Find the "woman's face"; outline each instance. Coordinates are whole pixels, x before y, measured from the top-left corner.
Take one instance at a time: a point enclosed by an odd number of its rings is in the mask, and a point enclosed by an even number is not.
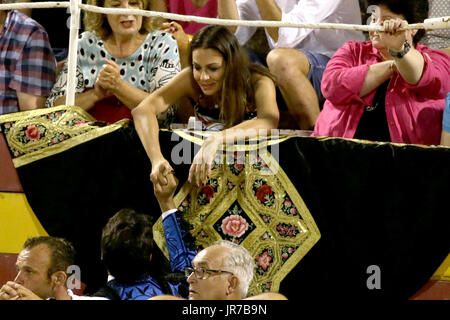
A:
[[[128,37],[133,36],[138,33],[142,26],[143,16],[125,15],[111,15],[106,15],[107,20],[112,30],[113,34]],[[142,2],[138,0],[105,0],[104,7],[107,8],[139,9],[143,9],[142,6]]]
[[[394,13],[387,8],[386,6],[382,5],[380,5],[376,11],[372,13],[371,24],[371,25],[375,25],[382,26],[385,20],[387,20],[399,18],[403,20],[405,19],[403,15],[399,15]],[[380,49],[385,49],[386,47],[381,37],[380,36],[379,32],[369,32],[370,39],[372,42],[372,44],[375,48]]]
[[[205,95],[211,96],[219,93],[222,87],[225,70],[225,62],[220,52],[214,49],[209,49],[199,48],[192,51],[193,77]]]

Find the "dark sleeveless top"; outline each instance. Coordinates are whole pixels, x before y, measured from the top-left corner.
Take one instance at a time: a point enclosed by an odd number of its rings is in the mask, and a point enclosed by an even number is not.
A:
[[[199,101],[201,98],[201,97],[196,101],[190,98],[189,99],[194,108],[194,115],[197,121],[200,121],[202,124],[202,130],[207,131],[219,131],[223,130],[225,125],[220,119],[220,108],[208,108],[201,105]],[[244,121],[256,118],[257,114],[256,110],[252,111],[247,108],[244,115]]]
[[[391,140],[389,129],[386,116],[385,105],[385,99],[386,93],[390,80],[388,80],[378,87],[378,88],[373,101],[372,106],[366,106],[355,133],[354,138],[375,141],[386,142],[390,142]]]

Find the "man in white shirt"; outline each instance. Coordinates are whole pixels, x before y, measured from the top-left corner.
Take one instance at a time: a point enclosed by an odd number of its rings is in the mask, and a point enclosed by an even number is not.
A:
[[[65,300],[104,300],[104,298],[79,296],[75,295],[71,290],[67,288],[66,282],[68,277],[66,273],[67,268],[74,264],[75,251],[72,245],[64,239],[53,237],[34,237],[29,239],[25,242],[23,250],[19,254],[16,264],[18,273],[15,279],[4,284],[0,290],[0,300],[46,300],[50,299]]]
[[[324,99],[321,93],[320,86],[323,71],[328,61],[337,49],[350,40],[364,41],[365,37],[362,32],[343,30],[292,28],[265,28],[268,43],[271,50],[267,57],[267,63],[270,70],[277,78],[279,87],[282,93],[290,113],[294,118],[301,129],[308,130],[313,128],[317,117],[320,111],[319,105],[323,103]],[[361,14],[358,0],[238,0],[234,1],[226,0],[219,0],[219,17],[224,19],[257,20],[265,20],[302,23],[330,23],[361,24]],[[253,36],[256,28],[243,27],[230,27],[242,46]]]

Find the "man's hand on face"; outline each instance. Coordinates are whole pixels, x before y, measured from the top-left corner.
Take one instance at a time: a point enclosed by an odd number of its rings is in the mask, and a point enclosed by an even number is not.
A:
[[[0,290],[0,300],[17,300],[19,297],[18,292],[10,285],[15,283],[13,282],[7,282],[7,284],[4,284]]]
[[[38,296],[30,290],[19,284],[15,283],[15,289],[18,293],[19,297],[17,300],[44,300]]]
[[[42,300],[42,298],[41,298],[32,292],[32,291],[17,283],[12,281],[8,281],[1,289],[0,292],[0,300]]]

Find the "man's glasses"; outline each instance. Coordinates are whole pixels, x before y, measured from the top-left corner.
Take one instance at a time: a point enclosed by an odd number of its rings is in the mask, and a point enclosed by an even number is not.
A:
[[[209,276],[211,275],[215,275],[221,273],[227,273],[233,275],[233,273],[228,271],[220,270],[215,270],[202,268],[198,268],[186,267],[185,270],[185,274],[186,278],[187,278],[192,275],[193,272],[195,276],[198,279],[205,279]]]

